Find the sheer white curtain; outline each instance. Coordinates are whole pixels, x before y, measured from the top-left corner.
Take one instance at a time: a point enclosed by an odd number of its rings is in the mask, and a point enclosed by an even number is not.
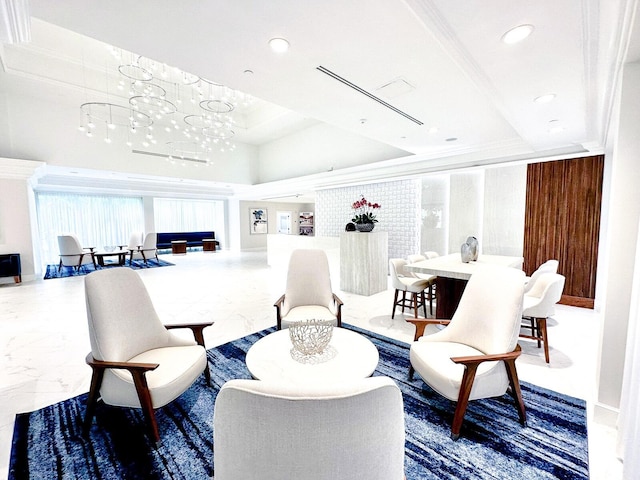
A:
[[[64,234],[76,234],[83,247],[95,247],[102,250],[104,246],[117,245],[127,245],[130,234],[135,231],[143,231],[145,223],[142,197],[128,197],[39,192],[36,196],[36,204],[41,253],[43,262],[53,265],[59,261],[57,236]]]
[[[220,200],[169,199],[165,198],[154,198],[154,205],[155,227],[157,232],[214,231],[218,240],[225,238],[225,227],[224,202]]]
[[[637,452],[640,441],[640,413],[638,409],[640,402],[640,328],[638,324],[640,320],[640,230],[639,228],[636,254],[627,337],[627,341],[620,409],[618,423],[618,454],[623,460],[623,479],[628,480],[640,478],[640,457]]]

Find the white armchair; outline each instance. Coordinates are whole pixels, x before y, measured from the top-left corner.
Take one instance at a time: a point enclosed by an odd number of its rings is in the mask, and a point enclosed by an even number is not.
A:
[[[416,277],[405,271],[406,260],[398,258],[389,260],[389,268],[393,289],[394,287],[394,300],[392,314],[392,319],[394,318],[396,308],[401,306],[403,314],[405,308],[414,308],[414,317],[417,318],[419,308],[423,307],[425,317],[427,317],[425,295],[425,290],[429,288],[430,280]],[[411,293],[411,298],[406,298],[407,293]],[[399,293],[402,292],[402,298],[398,300]],[[430,294],[430,309],[432,306],[432,299]]]
[[[142,259],[146,265],[148,260],[154,258],[158,261],[157,252],[157,235],[154,231],[146,234],[142,243],[134,247],[130,243],[129,247],[130,253],[130,263],[135,259]]]
[[[343,303],[332,291],[328,260],[324,251],[317,249],[299,249],[292,252],[289,263],[285,293],[275,302],[276,312],[276,325],[278,330],[287,327],[293,323],[309,319],[324,320],[332,320],[337,327],[341,327],[341,310]]]
[[[59,272],[63,266],[72,267],[77,270],[83,265],[92,264],[96,269],[96,265],[93,251],[95,247],[87,247],[83,248],[75,235],[62,235],[58,237],[60,261],[58,268]]]
[[[211,382],[202,330],[213,322],[185,325],[163,325],[158,317],[144,284],[136,272],[128,268],[113,268],[92,273],[85,277],[85,292],[91,352],[86,359],[93,371],[84,424],[85,431],[89,429],[99,397],[107,405],[137,408],[142,408],[155,442],[160,440],[154,409],[164,406],[179,396],[204,372],[207,382]],[[169,332],[168,328],[191,328],[196,340],[183,339]]]
[[[542,272],[535,280],[532,286],[524,295],[522,316],[531,323],[523,325],[523,328],[531,330],[531,335],[521,333],[519,337],[530,339],[537,340],[539,349],[543,343],[546,364],[550,362],[548,338],[547,325],[547,318],[555,314],[555,305],[560,301],[565,283],[565,277],[556,273],[546,273]]]
[[[522,398],[515,363],[521,352],[517,344],[522,312],[523,290],[523,272],[510,268],[484,267],[473,274],[465,289],[457,309],[451,320],[407,320],[416,325],[416,339],[410,347],[410,379],[415,369],[427,384],[444,397],[457,402],[451,432],[452,439],[458,439],[469,400],[503,395],[509,387],[517,407],[521,424],[526,422],[525,407]],[[445,328],[435,333],[423,336],[424,326],[430,323],[448,324]]]
[[[303,387],[255,380],[232,380],[224,384],[216,399],[214,410],[214,467],[216,480],[258,479],[265,480],[299,479],[310,480],[400,480],[404,478],[405,431],[402,395],[396,384],[389,377],[370,377],[347,384]]]

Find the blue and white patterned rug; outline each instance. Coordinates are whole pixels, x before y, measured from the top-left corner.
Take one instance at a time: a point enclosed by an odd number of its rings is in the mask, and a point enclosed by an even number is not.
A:
[[[430,479],[589,479],[585,401],[523,383],[522,388],[527,411],[528,426],[523,428],[519,423],[516,409],[510,396],[470,402],[459,441],[450,440],[450,426],[455,405],[428,388],[417,375],[413,382],[408,380],[408,344],[350,327],[369,337],[380,351],[380,362],[374,375],[385,375],[394,379],[403,393],[406,428],[406,448],[405,467],[407,480]],[[213,407],[219,387],[231,378],[251,378],[244,362],[247,349],[260,338],[274,329],[269,329],[208,350],[213,387],[206,387],[203,376],[177,400],[156,411],[162,442],[157,448],[150,443],[141,411],[99,405],[95,422],[87,439],[81,435],[81,419],[84,414],[86,394],[36,411],[17,415],[12,446],[9,480],[28,479],[201,479],[213,476]]]
[[[49,264],[46,268],[44,279],[63,278],[74,276],[83,276],[95,271],[96,269],[91,265],[83,265],[77,270],[72,267],[63,267],[58,271],[58,265]],[[172,266],[175,264],[159,259],[150,259],[145,265],[145,262],[140,260],[127,261],[125,266],[135,270],[168,266]],[[98,270],[105,268],[111,268],[116,266],[108,263],[106,267],[98,267]]]

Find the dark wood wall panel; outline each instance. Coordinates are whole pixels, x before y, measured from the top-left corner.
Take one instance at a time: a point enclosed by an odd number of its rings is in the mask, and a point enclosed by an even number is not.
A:
[[[524,270],[530,274],[542,263],[551,258],[559,260],[559,271],[566,279],[562,303],[593,308],[598,250],[604,158],[602,155],[569,160],[529,164],[527,171],[527,187],[525,217],[524,252]]]

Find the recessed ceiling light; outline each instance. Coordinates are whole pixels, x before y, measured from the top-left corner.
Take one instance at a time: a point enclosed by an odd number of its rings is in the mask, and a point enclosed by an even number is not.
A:
[[[534,97],[534,102],[539,104],[544,103],[546,103],[550,102],[555,99],[556,95],[557,94],[549,93],[551,94],[547,94],[539,96],[535,98]]]
[[[506,32],[502,37],[502,41],[507,44],[514,44],[519,42],[527,38],[534,30],[534,26],[529,24],[525,24],[513,28]]]
[[[433,134],[437,133],[438,132],[438,128],[436,127],[431,127],[428,131],[428,133]]]
[[[273,38],[269,40],[269,44],[272,50],[277,53],[285,53],[289,48],[289,43],[286,39],[282,38]]]
[[[254,72],[250,69],[246,69],[242,72],[246,75],[252,75]]]

